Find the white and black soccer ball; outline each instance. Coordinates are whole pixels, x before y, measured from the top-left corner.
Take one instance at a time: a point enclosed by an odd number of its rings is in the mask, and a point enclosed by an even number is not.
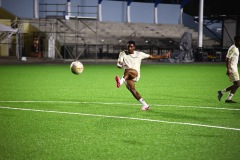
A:
[[[77,75],[82,73],[84,69],[84,68],[83,64],[79,61],[73,61],[70,66],[70,69],[72,73]]]

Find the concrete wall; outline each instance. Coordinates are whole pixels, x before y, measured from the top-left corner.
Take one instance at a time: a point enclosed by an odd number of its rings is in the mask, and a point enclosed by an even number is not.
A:
[[[127,22],[126,18],[127,16],[126,12],[127,2],[125,1],[118,1],[102,0],[102,21],[121,22]],[[22,1],[14,0],[3,0],[1,5],[5,9],[9,11],[17,16],[21,18],[34,18],[34,0],[20,0]],[[131,22],[148,23],[154,23],[154,3],[148,3],[132,2],[130,6],[131,8]],[[176,4],[172,5],[173,4],[159,4],[157,8],[158,8],[158,23],[167,24],[179,24],[180,14],[180,5]],[[85,6],[96,6],[95,8],[91,7],[79,8],[81,12],[85,12],[85,15],[89,16],[88,12],[97,12],[98,0],[71,0],[71,11],[75,13],[79,11],[76,5]],[[47,10],[57,10],[60,15],[65,13],[61,11],[67,11],[66,6],[67,0],[39,0],[39,3],[44,4],[60,4],[62,5],[49,6],[47,8]],[[45,10],[44,5],[42,5],[42,9],[40,5],[39,8],[41,10]],[[50,12],[47,14],[53,15],[57,13]],[[46,14],[42,12],[39,16]]]

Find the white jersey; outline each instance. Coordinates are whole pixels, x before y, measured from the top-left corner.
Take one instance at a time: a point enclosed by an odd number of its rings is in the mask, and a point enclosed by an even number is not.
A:
[[[124,69],[129,69],[127,68],[135,69],[138,73],[138,77],[137,79],[141,78],[140,77],[140,68],[142,59],[147,59],[150,55],[140,51],[134,51],[134,53],[129,55],[127,51],[123,51],[121,52],[120,52],[119,56],[118,61],[122,62],[123,64]]]
[[[234,45],[232,45],[228,50],[226,57],[230,59],[229,63],[230,62],[229,66],[230,64],[230,72],[238,72],[238,66],[239,56],[239,52],[238,48]]]

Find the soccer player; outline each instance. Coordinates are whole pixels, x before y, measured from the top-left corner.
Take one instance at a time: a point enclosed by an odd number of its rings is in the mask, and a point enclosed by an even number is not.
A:
[[[239,87],[240,85],[239,75],[238,70],[239,50],[240,46],[240,36],[235,36],[234,39],[234,43],[228,50],[226,57],[226,74],[229,78],[230,80],[233,84],[230,86],[222,90],[217,92],[218,96],[218,100],[220,101],[224,93],[229,92],[229,93],[225,101],[225,103],[238,103],[234,101],[233,102],[232,98]]]
[[[142,97],[137,91],[135,88],[135,82],[137,82],[140,78],[140,68],[142,59],[162,59],[169,58],[170,56],[170,52],[165,53],[165,55],[152,55],[144,53],[145,52],[137,51],[135,49],[135,42],[133,41],[129,41],[127,44],[127,51],[124,51],[120,52],[119,57],[117,63],[117,67],[121,69],[123,68],[124,70],[124,74],[120,79],[117,75],[115,78],[117,86],[118,89],[124,82],[129,91],[131,92],[135,99],[137,99],[142,105],[142,106],[141,110],[145,111],[150,109],[149,105],[144,101]]]

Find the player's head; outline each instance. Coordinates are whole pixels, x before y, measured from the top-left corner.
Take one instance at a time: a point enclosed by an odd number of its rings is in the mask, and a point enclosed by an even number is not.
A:
[[[237,48],[240,48],[240,36],[235,36],[234,39],[234,43]]]
[[[135,46],[135,42],[131,40],[132,41],[128,41],[127,44],[127,45],[131,45],[131,44]]]
[[[133,41],[128,41],[127,46],[128,51],[129,53],[133,53],[135,49],[135,42]]]

